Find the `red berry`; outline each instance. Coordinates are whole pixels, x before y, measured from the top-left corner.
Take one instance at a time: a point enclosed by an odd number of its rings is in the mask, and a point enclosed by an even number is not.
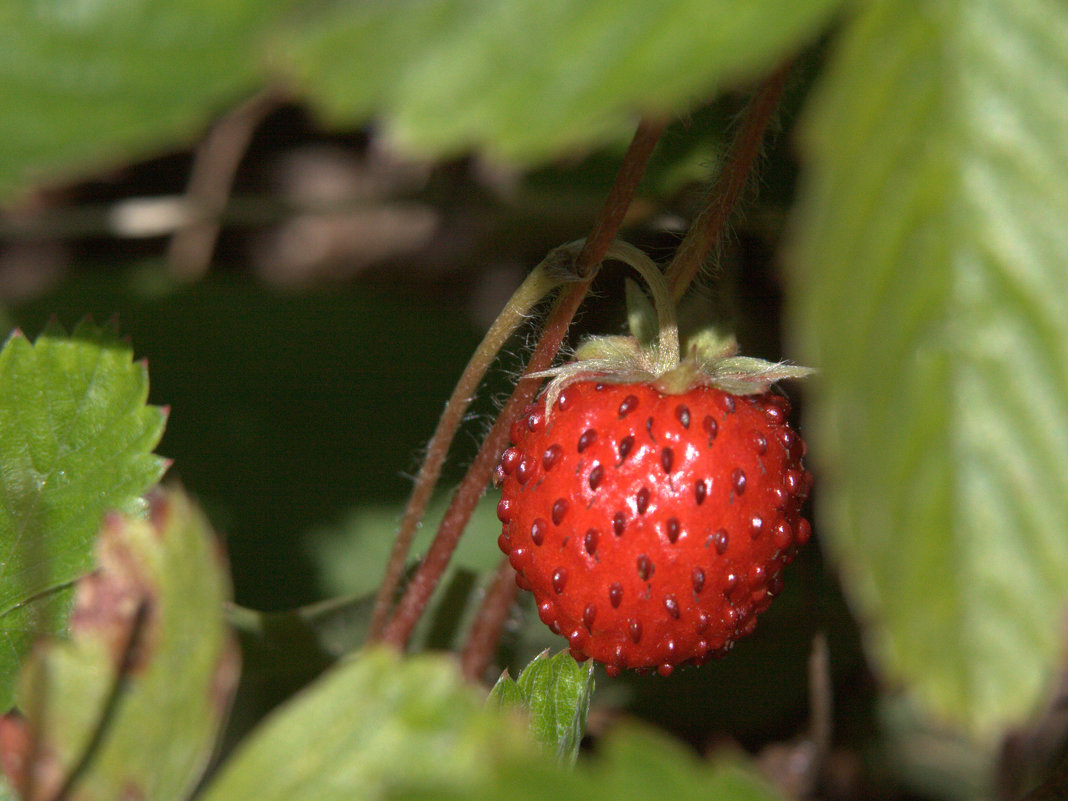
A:
[[[756,617],[782,588],[781,571],[811,532],[800,511],[812,479],[800,463],[805,445],[788,424],[789,403],[774,394],[737,395],[709,386],[697,386],[678,394],[663,394],[648,383],[615,384],[578,379],[560,393],[550,413],[533,405],[512,429],[513,443],[502,459],[501,546],[517,573],[517,584],[533,591],[542,621],[567,638],[574,658],[600,660],[613,676],[623,668],[656,669],[664,676],[681,663],[700,663],[754,629]]]

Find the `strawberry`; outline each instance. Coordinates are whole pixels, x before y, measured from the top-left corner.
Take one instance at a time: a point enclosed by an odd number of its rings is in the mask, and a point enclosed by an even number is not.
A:
[[[759,615],[783,587],[782,571],[812,532],[801,511],[812,480],[802,463],[806,445],[788,423],[790,402],[769,389],[775,380],[806,375],[807,369],[737,357],[735,342],[698,336],[681,361],[673,314],[659,308],[661,323],[658,343],[644,345],[634,337],[604,337],[580,348],[578,361],[552,371],[555,378],[541,398],[511,428],[512,445],[503,454],[496,474],[502,491],[497,513],[504,526],[498,542],[515,570],[517,585],[533,592],[541,620],[568,640],[571,653],[579,661],[593,657],[614,677],[623,669],[652,669],[666,676],[678,665],[725,653],[738,638],[753,632]]]

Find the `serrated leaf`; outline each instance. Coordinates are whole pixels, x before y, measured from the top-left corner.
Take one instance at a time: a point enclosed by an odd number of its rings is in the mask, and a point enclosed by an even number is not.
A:
[[[1063,652],[1063,615],[1068,599],[1068,275],[1068,189],[1068,7],[1043,0],[981,0],[977,2],[873,2],[849,22],[808,121],[805,143],[811,166],[797,230],[796,325],[805,360],[818,367],[809,444],[819,467],[824,533],[862,620],[871,624],[870,642],[881,669],[905,680],[928,709],[989,735],[1032,711]]]
[[[148,378],[144,363],[133,363],[131,346],[118,340],[113,329],[82,323],[69,338],[56,325],[49,328],[32,344],[17,330],[0,350],[0,635],[6,646],[0,649],[0,709],[8,709],[16,670],[35,636],[63,632],[70,597],[69,584],[92,567],[92,542],[104,512],[111,508],[132,513],[142,508],[138,497],[162,476],[167,462],[152,454],[165,426],[166,410],[146,405]]]
[[[503,671],[487,697],[487,703],[494,705],[501,710],[509,710],[513,709],[520,710],[524,709],[524,699],[518,685],[507,670]]]
[[[67,0],[45,0],[0,4],[0,115],[4,120],[4,146],[0,160],[0,196],[33,179],[57,179],[62,171],[118,163],[133,154],[145,155],[198,134],[222,106],[236,102],[263,80],[263,66],[258,56],[264,31],[287,5],[250,0],[105,0],[83,4]]]
[[[322,5],[289,49],[289,57],[308,96],[335,121],[350,125],[378,112],[400,143],[430,154],[452,153],[478,144],[507,159],[538,160],[582,144],[630,135],[635,111],[668,112],[733,82],[753,78],[814,36],[840,0],[762,0],[741,4],[720,0],[677,0],[667,3],[648,0],[575,2],[571,0],[436,0],[432,2],[376,2]]]
[[[33,798],[52,798],[62,787],[66,797],[82,799],[150,798],[156,801],[181,801],[194,789],[209,758],[237,680],[238,653],[222,614],[229,592],[224,562],[206,520],[181,493],[153,495],[147,520],[109,515],[97,540],[98,569],[78,582],[69,640],[52,640],[36,648],[21,677],[18,701],[26,716],[24,750],[14,762],[27,771],[18,783],[34,787]],[[20,718],[8,716],[3,725],[18,726]]]
[[[530,731],[534,739],[564,764],[575,764],[584,733],[593,689],[593,663],[578,664],[566,650],[551,657],[544,651],[524,668],[516,682],[518,691],[529,716]]]

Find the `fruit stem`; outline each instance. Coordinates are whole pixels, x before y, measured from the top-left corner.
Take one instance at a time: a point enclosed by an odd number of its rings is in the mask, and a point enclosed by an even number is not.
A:
[[[405,646],[444,571],[475,506],[491,477],[494,468],[507,442],[510,425],[533,399],[541,382],[521,378],[491,428],[452,499],[428,552],[407,587],[391,619],[382,632],[380,639],[398,648]],[[593,278],[626,214],[656,144],[667,123],[660,119],[643,119],[639,124],[600,213],[573,265],[573,272],[584,280],[567,286],[561,292],[547,318],[542,333],[525,370],[524,376],[550,367],[577,310],[587,293]]]
[[[461,656],[461,670],[465,678],[476,682],[480,680],[489,665],[509,614],[509,610],[518,593],[518,587],[515,582],[515,575],[508,559],[503,558],[487,590],[467,637]]]
[[[678,365],[680,360],[680,342],[674,302],[664,274],[659,266],[641,250],[625,242],[616,240],[609,248],[605,256],[606,260],[613,259],[623,262],[638,272],[649,288],[658,319],[658,334],[656,367],[655,372],[658,374],[669,371]]]
[[[506,341],[536,305],[558,286],[569,279],[561,264],[562,249],[558,248],[537,265],[511,297],[486,334],[467,364],[449,399],[427,447],[426,454],[407,504],[375,602],[368,637],[373,640],[379,636],[387,620],[391,603],[404,572],[405,566],[417,528],[424,515],[456,432],[482,379]]]
[[[681,299],[699,272],[709,254],[720,240],[730,216],[746,186],[754,162],[764,140],[765,133],[781,98],[791,64],[787,61],[762,83],[747,106],[742,123],[733,139],[727,160],[710,191],[706,207],[691,225],[666,273],[675,302]]]

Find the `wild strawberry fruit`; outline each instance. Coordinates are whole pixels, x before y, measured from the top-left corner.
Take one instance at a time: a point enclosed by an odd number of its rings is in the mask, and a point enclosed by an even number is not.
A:
[[[498,542],[516,572],[516,583],[534,594],[542,622],[566,638],[575,659],[594,658],[615,676],[623,669],[656,669],[665,676],[682,663],[697,663],[728,650],[738,638],[753,632],[759,615],[783,587],[782,571],[812,532],[801,511],[812,481],[802,462],[806,445],[788,423],[790,402],[769,390],[775,380],[804,375],[808,370],[735,356],[735,343],[697,339],[686,359],[664,359],[663,326],[659,346],[643,347],[631,337],[605,337],[579,352],[580,361],[555,370],[556,379],[541,398],[511,428],[512,445],[503,454],[497,475],[502,491],[497,513],[504,526]]]

